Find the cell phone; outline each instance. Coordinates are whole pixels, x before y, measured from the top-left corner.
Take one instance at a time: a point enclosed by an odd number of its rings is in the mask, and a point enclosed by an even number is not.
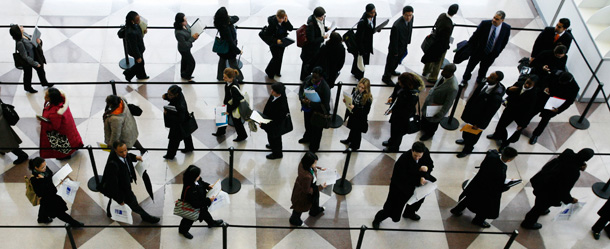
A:
[[[50,122],[50,120],[40,115],[36,115],[37,118],[45,122]]]

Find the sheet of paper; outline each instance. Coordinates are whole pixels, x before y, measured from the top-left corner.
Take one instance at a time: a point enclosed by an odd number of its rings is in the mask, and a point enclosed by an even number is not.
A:
[[[63,180],[73,171],[69,164],[67,164],[65,165],[53,175],[52,180],[54,185],[57,186],[61,183],[62,179]]]
[[[557,108],[562,105],[565,101],[565,99],[563,99],[556,97],[553,96],[549,98],[545,105],[544,109],[548,110],[552,110],[553,108]]]
[[[318,103],[322,101],[321,100],[318,94],[315,90],[304,90],[305,96],[308,99],[312,102]]]
[[[220,209],[230,204],[230,199],[229,195],[225,192],[224,191],[220,191],[216,197],[216,198],[208,208],[208,211],[211,212],[215,210]]]
[[[426,108],[426,117],[431,117],[438,113],[440,111],[443,106],[441,105],[428,105]]]
[[[553,220],[556,221],[569,220],[574,216],[583,208],[586,203],[587,202],[580,202],[576,203],[562,204],[561,209],[561,211],[555,216]]]
[[[103,151],[110,152],[111,150],[109,146],[104,143],[98,142],[97,143],[98,147],[103,148],[104,148]]]
[[[508,187],[509,187],[509,188],[514,186],[522,182],[522,180],[520,179],[506,179],[504,184]]]
[[[332,35],[332,33],[336,28],[336,23],[337,22],[333,21],[332,20],[331,25],[329,29],[325,34],[326,36],[327,34],[329,38],[331,33]]]
[[[219,127],[223,127],[228,125],[228,116],[224,113],[226,113],[227,109],[226,105],[222,105],[224,106],[219,106],[215,107],[215,118],[216,126]]]
[[[147,30],[148,24],[148,23],[147,19],[141,16],[140,17],[140,22],[139,24],[143,33],[143,37],[145,34],[144,32]]]
[[[437,187],[436,183],[430,181],[426,181],[424,185],[416,187],[414,192],[410,199],[408,200],[407,204],[411,205],[412,204],[424,198],[433,192]]]
[[[517,130],[518,126],[515,121],[513,121],[506,127],[507,135],[507,139],[511,137]]]
[[[116,201],[112,200],[112,202],[110,206],[111,219],[117,221],[129,224],[133,224],[132,210],[127,204],[123,205],[118,204]]]
[[[255,122],[263,124],[267,124],[271,122],[272,121],[271,119],[267,119],[263,118],[259,112],[257,111],[253,111],[250,117],[250,119],[254,120]]]
[[[199,21],[199,18],[197,18],[190,27],[191,31],[191,36],[197,33],[198,34],[202,34],[205,28],[203,22]]]
[[[167,105],[163,107],[164,109],[165,110],[175,112],[177,112],[177,110],[175,106],[173,106]]]
[[[471,124],[465,124],[460,130],[460,131],[467,132],[472,134],[477,135],[483,131],[482,129],[477,129],[475,130]]]
[[[336,169],[328,169],[324,170],[318,170],[317,173],[317,185],[323,185],[325,182],[327,186],[330,185],[335,184],[336,180],[340,178],[337,173]]]
[[[206,195],[207,198],[209,198],[213,196],[218,196],[218,195],[221,191],[221,185],[223,185],[218,183],[220,183],[220,179],[219,179],[213,184],[214,186],[211,190],[210,189]]]
[[[352,95],[347,93],[348,92],[343,92],[343,96],[345,101],[346,108],[351,112],[352,112],[352,108],[350,108],[350,105],[352,105]]]
[[[143,173],[149,168],[150,164],[150,157],[148,151],[143,155],[142,156],[142,161],[138,161],[135,166],[135,168],[139,175],[142,177]]]
[[[375,28],[375,32],[379,32],[389,23],[389,19],[387,19],[381,23]]]
[[[41,36],[41,33],[38,28],[39,27],[35,27],[34,33],[33,33],[31,41],[35,47],[38,47],[39,43],[38,45],[37,38],[38,40]]]

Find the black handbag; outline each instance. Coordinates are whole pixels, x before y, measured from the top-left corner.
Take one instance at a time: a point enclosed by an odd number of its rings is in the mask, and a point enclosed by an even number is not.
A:
[[[20,118],[15,109],[13,105],[3,103],[0,99],[0,103],[2,110],[3,117],[7,120],[8,124],[12,126],[16,125]]]
[[[327,112],[323,104],[321,104],[322,110],[324,113],[313,111],[313,114],[311,118],[311,124],[317,127],[327,129],[331,127],[331,116],[330,114],[326,114]]]
[[[355,39],[355,34],[353,29],[358,23],[355,25],[342,36],[343,40],[347,48],[347,50],[348,52],[353,54],[358,52],[358,45]]]
[[[20,54],[20,52],[19,54],[16,47],[15,49],[15,53],[14,51],[13,56],[15,68],[22,70],[23,68],[27,63]]]
[[[128,104],[128,106],[130,113],[134,116],[141,116],[141,115],[143,112],[143,110],[138,106],[134,104]]]
[[[186,124],[185,131],[189,132],[188,133],[188,134],[192,134],[194,131],[198,129],[198,125],[194,116],[194,114],[192,111],[188,116],[188,121],[187,119]]]
[[[285,118],[280,122],[278,127],[278,132],[282,135],[286,134],[292,131],[293,130],[293,126],[291,118],[290,113],[287,113]]]
[[[271,37],[267,35],[267,32],[268,26],[264,26],[258,34],[261,39],[264,42],[269,46],[271,46],[274,44],[271,41]]]
[[[431,47],[435,41],[436,40],[435,27],[433,27],[432,31],[429,35],[425,37],[421,45],[421,47],[424,53],[426,53]]]
[[[406,129],[406,133],[409,134],[411,134],[419,132],[421,128],[421,116],[420,118],[421,111],[420,107],[419,98],[417,98],[417,107],[416,114],[409,118]]]

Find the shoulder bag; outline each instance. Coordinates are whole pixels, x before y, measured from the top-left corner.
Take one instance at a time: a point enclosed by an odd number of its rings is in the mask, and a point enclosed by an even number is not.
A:
[[[218,54],[227,54],[229,51],[229,47],[228,42],[222,39],[218,36],[218,31],[217,34],[215,37],[214,43],[213,46],[212,51]]]
[[[16,69],[22,70],[23,68],[27,63],[20,54],[17,50],[17,47],[15,47],[15,51],[13,54],[14,64]]]
[[[436,40],[435,27],[433,27],[432,31],[429,35],[425,37],[421,45],[421,47],[424,53],[425,53],[430,49],[432,45],[435,41]]]
[[[196,221],[199,217],[200,212],[200,208],[195,208],[190,204],[186,202],[182,201],[184,200],[184,196],[183,195],[183,199],[179,199],[175,201],[175,205],[173,213],[178,216],[194,221]],[[186,189],[184,194],[186,194],[187,190],[191,187],[189,185]]]
[[[3,117],[7,120],[8,124],[12,126],[16,125],[20,118],[15,109],[13,105],[3,103],[1,100],[0,103],[2,109],[2,113]]]
[[[188,134],[191,134],[198,129],[198,125],[194,116],[194,112],[191,112],[187,117],[186,125],[186,129],[185,129]]]
[[[35,206],[39,205],[40,201],[40,197],[37,196],[34,190],[29,177],[25,176],[24,175],[26,187],[26,191],[25,194],[28,199],[33,206]]]
[[[128,104],[128,106],[130,113],[134,116],[141,116],[141,115],[143,112],[143,110],[138,106],[134,104]]]

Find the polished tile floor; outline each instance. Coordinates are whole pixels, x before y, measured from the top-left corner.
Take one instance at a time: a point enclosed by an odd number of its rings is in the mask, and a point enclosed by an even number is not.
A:
[[[590,188],[593,182],[605,181],[610,177],[607,156],[595,156],[572,191],[573,195],[588,204],[572,221],[552,221],[559,208],[553,208],[551,214],[540,219],[545,228],[539,231],[522,230],[517,226],[533,203],[534,198],[529,180],[553,155],[522,155],[509,164],[507,176],[525,180],[503,194],[500,217],[492,222],[492,228],[482,230],[470,224],[473,214],[467,211],[463,217],[452,217],[449,212],[456,202],[462,181],[474,175],[483,155],[478,153],[459,160],[454,154],[433,153],[439,189],[426,199],[419,213],[423,218],[419,221],[383,222],[381,227],[442,230],[521,232],[512,248],[610,248],[609,238],[605,235],[598,241],[593,240],[589,230],[597,218],[596,212],[604,201],[593,194]],[[172,30],[151,29],[145,37],[147,69],[151,82],[168,82],[164,84],[147,85],[142,82],[125,83],[118,62],[123,56],[122,45],[114,29],[46,29],[41,30],[47,60],[46,71],[50,82],[122,82],[116,86],[118,93],[145,110],[137,119],[142,145],[152,148],[165,148],[167,131],[163,124],[161,95],[172,82],[180,82],[178,54]],[[185,0],[176,1],[26,0],[6,0],[0,11],[0,21],[5,24],[16,23],[23,25],[80,25],[113,26],[121,24],[128,10],[136,10],[149,21],[149,26],[171,26],[176,12],[184,12],[191,21],[198,17],[209,25],[218,6],[226,6],[230,14],[240,16],[239,26],[263,26],[267,17],[280,8],[285,9],[294,27],[299,27],[319,4],[326,9],[328,21],[336,21],[339,27],[351,27],[361,15],[368,1],[207,1]],[[381,142],[389,137],[389,125],[383,111],[388,107],[383,103],[392,90],[387,87],[373,87],[374,98],[369,132],[364,135],[361,149],[378,151],[353,153],[346,178],[353,183],[353,191],[346,196],[325,192],[320,200],[327,210],[321,217],[305,217],[307,227],[351,227],[370,226],[373,216],[383,206],[396,153],[381,153]],[[82,184],[69,213],[89,225],[111,225],[115,228],[87,228],[74,230],[77,247],[82,248],[172,248],[221,247],[222,229],[192,228],[194,240],[187,240],[178,234],[176,228],[135,228],[112,221],[105,216],[107,198],[86,188],[86,182],[94,175],[87,151],[80,151],[68,161],[47,160],[53,170],[68,164],[74,169],[70,176]],[[232,196],[229,208],[212,212],[213,216],[231,224],[288,226],[291,190],[297,173],[296,167],[303,153],[285,153],[282,160],[265,160],[265,152],[235,152],[235,177],[242,182],[242,189]],[[150,171],[155,199],[151,200],[141,183],[133,186],[141,205],[155,215],[162,216],[161,225],[178,225],[179,217],[172,215],[173,205],[181,190],[182,173],[190,163],[202,167],[203,180],[212,181],[228,176],[229,152],[199,151],[187,154],[179,153],[174,161],[162,160],[163,150],[151,151],[152,165]],[[543,28],[542,23],[530,0],[500,1],[443,0],[437,1],[403,1],[375,0],[379,22],[389,18],[393,21],[400,16],[402,7],[410,3],[415,9],[415,25],[432,25],[439,13],[445,12],[450,4],[457,2],[461,7],[453,22],[461,24],[478,24],[481,20],[491,18],[496,10],[501,9],[507,13],[506,21],[514,27]],[[535,145],[526,143],[539,118],[535,119],[515,147],[524,152],[560,152],[567,148],[578,150],[588,146],[601,153],[610,152],[610,138],[606,131],[610,121],[610,113],[606,107],[594,105],[589,116],[591,127],[587,130],[576,130],[567,123],[569,117],[582,113],[585,104],[579,102],[554,119]],[[229,228],[229,248],[355,248],[359,231],[255,229]],[[194,112],[200,128],[194,134],[195,148],[229,148],[264,149],[267,141],[264,131],[250,132],[247,141],[235,143],[233,129],[222,139],[211,135],[214,129],[213,108],[222,102],[223,85],[209,84],[182,84],[190,110]],[[508,235],[471,235],[413,232],[367,231],[362,248],[501,248],[508,239]],[[77,84],[56,85],[66,92],[71,104],[71,109],[84,143],[95,146],[104,139],[102,117],[105,96],[112,93],[110,84]],[[32,207],[24,196],[23,175],[29,175],[26,164],[13,165],[14,155],[0,156],[0,225],[36,225],[37,207]],[[0,96],[3,101],[15,105],[22,118],[14,129],[24,141],[22,147],[39,146],[39,125],[34,116],[41,113],[44,93],[26,94],[20,85],[0,84]],[[64,229],[2,229],[0,235],[3,248],[70,248]],[[239,45],[243,47],[245,81],[272,82],[263,72],[272,54],[257,35],[258,30],[238,30]],[[505,84],[512,84],[518,76],[516,68],[518,59],[529,54],[536,32],[512,31],[510,42],[490,70],[503,70],[506,76]],[[194,44],[192,51],[197,62],[195,81],[215,81],[217,56],[211,52],[215,30],[206,31]],[[287,93],[295,129],[284,137],[284,149],[302,150],[307,148],[297,142],[304,130],[297,97],[298,86],[288,86]],[[22,82],[22,72],[14,68],[11,57],[14,45],[6,28],[0,42],[0,82]],[[374,52],[365,75],[376,84],[380,84],[390,32],[385,30],[375,35]],[[419,45],[430,29],[415,29],[409,55],[398,70],[421,73],[423,66],[419,61],[422,55]],[[301,64],[299,47],[293,46],[286,50],[281,78],[274,79],[287,83],[297,83]],[[462,134],[440,128],[437,135],[425,144],[434,152],[458,152],[461,148],[453,142]],[[338,141],[347,137],[348,128],[324,130],[321,150],[342,150],[346,147]],[[245,84],[242,88],[251,95],[255,109],[262,109],[268,96],[269,86]],[[345,154],[320,152],[319,165],[343,171]],[[339,80],[348,83],[357,82],[349,73],[353,57],[348,55]],[[456,41],[467,39],[474,30],[470,28],[456,28],[453,35]],[[483,137],[474,150],[480,153],[498,146]],[[108,153],[95,150],[95,160],[101,173]],[[473,89],[470,85],[457,105],[456,117],[460,116],[467,97]],[[400,150],[407,150],[420,135],[406,135]],[[31,157],[39,155],[37,150],[27,150]],[[464,63],[459,65],[457,75],[462,76]],[[489,126],[494,128],[499,116],[499,112]],[[142,224],[139,216],[135,215],[134,225]],[[453,60],[453,53],[447,53],[447,60]],[[341,102],[338,113],[343,114],[344,107]],[[57,220],[50,225],[64,225]]]

